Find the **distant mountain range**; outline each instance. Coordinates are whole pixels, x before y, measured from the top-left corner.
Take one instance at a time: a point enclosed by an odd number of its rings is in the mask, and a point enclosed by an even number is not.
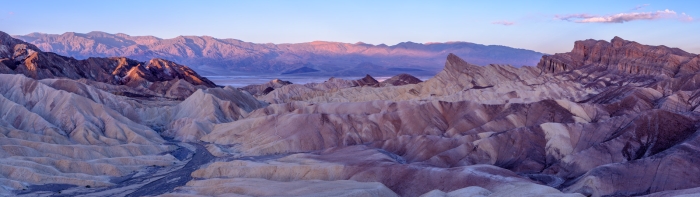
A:
[[[466,42],[430,43],[425,44],[409,42],[405,42],[390,46],[382,44],[376,45],[361,43],[346,43],[318,41],[294,44],[257,44],[234,39],[222,39],[205,36],[181,36],[170,39],[164,39],[152,36],[132,36],[120,33],[116,34],[95,31],[86,34],[69,32],[62,34],[52,34],[34,33],[26,35],[12,36],[35,45],[42,50],[82,59],[90,57],[112,57],[121,56],[143,61],[158,58],[168,59],[187,66],[204,75],[228,75],[258,73],[271,74],[358,76],[370,75],[389,75],[401,73],[410,73],[416,75],[433,75],[444,67],[444,57],[451,53],[458,55],[468,62],[477,65],[500,64],[508,64],[518,67],[524,65],[534,66],[538,63],[543,54],[535,51],[494,45],[484,45]]]

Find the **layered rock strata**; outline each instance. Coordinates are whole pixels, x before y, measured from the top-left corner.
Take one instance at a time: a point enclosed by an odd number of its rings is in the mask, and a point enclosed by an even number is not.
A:
[[[700,75],[695,69],[696,55],[663,46],[648,46],[616,38],[611,41],[578,41],[573,52],[544,56],[539,67],[515,67],[504,65],[475,66],[454,55],[449,55],[441,72],[427,81],[417,82],[404,75],[384,84],[368,76],[359,80],[330,79],[323,83],[282,85],[264,94],[250,95],[255,90],[266,90],[258,85],[245,92],[234,88],[194,88],[191,94],[175,89],[167,91],[184,99],[169,99],[158,95],[158,91],[141,85],[117,84],[85,78],[34,79],[19,75],[0,75],[0,166],[0,194],[17,194],[33,185],[60,183],[79,186],[114,187],[110,179],[144,169],[146,165],[166,166],[186,166],[176,156],[179,148],[164,138],[193,143],[217,158],[203,161],[201,166],[190,167],[192,179],[177,189],[160,192],[165,196],[253,195],[258,196],[294,195],[433,196],[475,195],[486,196],[621,196],[644,195],[656,196],[694,194],[700,185],[698,159],[700,108]]]

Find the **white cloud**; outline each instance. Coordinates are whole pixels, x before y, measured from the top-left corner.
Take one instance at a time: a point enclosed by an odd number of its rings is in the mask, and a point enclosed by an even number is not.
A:
[[[621,13],[612,15],[602,16],[593,15],[587,14],[573,14],[561,16],[555,14],[555,19],[570,21],[578,23],[621,23],[628,22],[636,20],[646,20],[669,19],[675,19],[683,21],[691,21],[695,19],[683,13],[679,15],[673,10],[666,9],[661,11],[651,12],[641,12]]]
[[[568,21],[572,21],[574,19],[587,18],[591,18],[596,17],[595,15],[583,14],[570,14],[568,15],[561,16],[559,15],[555,15],[555,19]]]
[[[515,22],[508,21],[502,20],[504,21],[496,21],[491,23],[494,24],[507,26],[510,26],[515,24]]]
[[[663,11],[650,12],[640,13],[622,13],[609,16],[596,17],[586,18],[576,22],[589,23],[622,23],[631,21],[636,20],[653,20],[663,18],[668,18],[676,15],[676,12],[671,10],[667,9]]]

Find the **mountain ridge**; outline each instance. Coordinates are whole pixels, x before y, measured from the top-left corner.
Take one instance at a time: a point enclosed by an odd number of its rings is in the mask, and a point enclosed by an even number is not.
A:
[[[403,42],[391,46],[384,44],[375,45],[359,42],[355,44],[329,41],[317,41],[301,43],[255,43],[234,39],[221,39],[208,36],[182,36],[166,39],[150,36],[131,36],[122,33],[112,34],[96,31],[83,34],[71,32],[56,34],[33,33],[14,37],[36,45],[40,49],[77,58],[123,56],[142,61],[154,58],[163,58],[187,65],[199,72],[212,75],[225,75],[238,72],[247,73],[281,73],[304,67],[320,70],[319,75],[353,75],[362,76],[366,74],[379,75],[400,74],[389,69],[394,67],[419,69],[423,71],[413,71],[413,75],[431,75],[440,70],[445,56],[450,53],[454,53],[477,65],[500,64],[509,64],[517,66],[528,65],[535,66],[543,54],[530,50],[513,48],[499,45],[484,45],[468,42],[425,43]],[[381,69],[367,71],[357,66],[364,63],[377,64]]]
[[[79,79],[85,79],[115,85],[124,85],[134,88],[147,88],[155,91],[170,89],[173,84],[184,85],[194,92],[195,87],[216,87],[214,83],[198,74],[192,69],[165,59],[155,58],[143,62],[123,57],[111,57],[107,58],[93,57],[82,60],[64,56],[50,52],[44,52],[34,45],[11,37],[0,30],[0,73],[7,74],[21,74],[34,79],[60,78]],[[167,92],[160,91],[163,95]],[[185,81],[180,84],[180,80]]]
[[[575,42],[574,47],[571,52],[543,56],[542,60],[538,63],[538,67],[545,72],[553,73],[562,72],[578,69],[603,69],[617,72],[623,74],[664,75],[668,77],[673,77],[679,74],[686,74],[700,71],[700,55],[687,52],[678,48],[673,48],[662,45],[658,46],[644,45],[633,41],[625,40],[616,36],[610,41],[589,39]]]

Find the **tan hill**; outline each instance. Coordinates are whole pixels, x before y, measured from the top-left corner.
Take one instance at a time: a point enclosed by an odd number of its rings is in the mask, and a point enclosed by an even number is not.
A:
[[[110,57],[121,56],[143,61],[155,58],[168,59],[191,67],[201,73],[209,75],[228,75],[242,72],[251,73],[304,73],[310,75],[326,75],[330,74],[341,75],[362,76],[366,74],[383,75],[406,73],[423,75],[436,73],[441,67],[444,57],[451,52],[476,65],[499,64],[508,64],[518,66],[526,65],[535,66],[543,54],[533,51],[493,45],[489,46],[465,42],[431,43],[425,44],[406,42],[391,46],[359,43],[354,44],[346,43],[317,41],[308,43],[288,44],[257,44],[234,39],[222,39],[205,36],[181,36],[170,39],[163,39],[151,36],[131,36],[124,34],[112,34],[101,32],[92,32],[84,34],[68,32],[60,35],[35,33],[15,37],[36,45],[39,49],[81,59],[92,57]],[[374,64],[368,70],[362,64]]]

